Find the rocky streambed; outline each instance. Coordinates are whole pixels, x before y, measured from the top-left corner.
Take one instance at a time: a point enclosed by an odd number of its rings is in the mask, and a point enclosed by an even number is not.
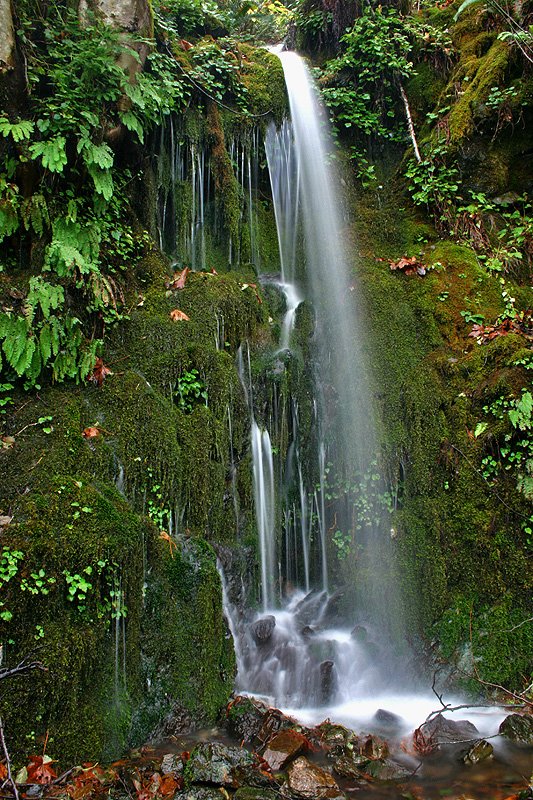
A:
[[[533,800],[530,776],[533,768],[533,716],[514,713],[507,716],[493,740],[483,739],[471,721],[453,721],[436,712],[411,735],[400,740],[394,733],[399,718],[387,711],[378,712],[377,721],[391,736],[356,732],[327,720],[311,728],[252,698],[237,695],[228,706],[222,727],[204,732],[183,733],[183,725],[165,739],[131,752],[128,757],[111,765],[85,764],[57,777],[52,760],[38,755],[15,776],[19,797],[51,797],[78,800],[95,797],[144,800],[163,798],[170,800],[341,800],[356,798],[360,800],[436,800],[443,797],[460,800]],[[14,796],[13,786],[4,774],[2,797]]]

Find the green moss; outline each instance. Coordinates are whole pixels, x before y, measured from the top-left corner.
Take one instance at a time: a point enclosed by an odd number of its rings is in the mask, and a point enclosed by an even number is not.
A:
[[[10,734],[11,747],[16,754],[26,751],[28,734],[38,737],[50,732],[50,751],[70,764],[85,758],[100,758],[103,752],[116,756],[124,749],[127,740],[129,708],[139,689],[139,661],[143,524],[112,487],[85,482],[67,476],[53,478],[47,490],[31,493],[19,504],[16,515],[17,523],[10,526],[3,545],[25,553],[17,574],[8,584],[3,600],[13,614],[11,621],[3,624],[2,639],[11,643],[4,652],[8,663],[34,651],[48,671],[32,673],[29,683],[24,678],[15,683],[3,711]],[[120,630],[118,643],[113,618],[113,591],[120,591],[128,615],[118,623]],[[76,590],[73,601],[69,601],[69,586],[80,586],[79,578],[69,585],[67,578],[76,575],[91,584],[86,591]],[[120,677],[115,686],[115,643],[118,648]],[[33,576],[43,570],[44,588],[38,588]],[[122,640],[122,626],[125,630],[125,651]]]
[[[206,725],[212,725],[228,701],[233,685],[235,665],[232,643],[227,633],[223,616],[220,582],[215,562],[215,556],[209,545],[199,539],[182,540],[170,551],[166,543],[153,539],[148,541],[148,557],[153,566],[153,573],[145,598],[146,610],[143,637],[146,661],[146,680],[144,702],[139,715],[143,729],[153,727],[159,720],[178,706],[184,708],[197,720]]]
[[[383,471],[391,477],[396,509],[391,522],[395,530],[400,579],[409,622],[430,637],[442,635],[445,655],[454,651],[459,661],[468,651],[468,628],[462,623],[453,635],[444,635],[447,608],[467,596],[475,619],[481,620],[473,651],[484,662],[483,678],[519,687],[532,649],[528,638],[509,636],[499,660],[489,634],[503,603],[515,623],[526,617],[522,599],[531,590],[524,536],[519,527],[528,513],[526,500],[517,493],[515,482],[501,475],[496,486],[489,485],[480,474],[481,458],[492,450],[496,428],[484,440],[476,440],[472,433],[478,421],[484,418],[483,406],[500,396],[516,395],[525,378],[515,364],[523,347],[520,337],[506,336],[481,347],[467,337],[471,327],[460,312],[481,313],[491,321],[503,310],[499,285],[482,270],[472,249],[447,240],[439,240],[411,217],[393,213],[382,197],[382,208],[358,206],[358,232],[364,255],[358,266],[370,332],[368,340],[378,391],[375,398],[383,423],[381,434]],[[393,260],[412,253],[434,267],[423,277],[400,275],[375,256]],[[500,623],[498,637],[514,625]]]
[[[460,65],[458,73],[454,76],[454,80],[463,80],[464,89],[462,94],[452,107],[448,120],[451,142],[456,143],[469,136],[474,130],[475,119],[481,105],[487,98],[492,87],[499,86],[508,66],[509,60],[509,45],[496,39],[484,55],[474,56]],[[478,52],[479,40],[476,40],[474,49]],[[481,48],[486,46],[485,37]]]
[[[242,58],[241,65],[241,79],[248,91],[248,102],[253,115],[267,115],[275,120],[279,124],[288,111],[288,102],[282,65],[280,59],[263,48],[257,48],[240,43],[239,50]]]

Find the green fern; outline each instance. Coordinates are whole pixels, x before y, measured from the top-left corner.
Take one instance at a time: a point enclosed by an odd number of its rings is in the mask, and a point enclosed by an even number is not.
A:
[[[18,142],[29,139],[34,129],[34,125],[32,122],[25,120],[15,123],[10,123],[6,117],[0,117],[0,134],[5,138],[12,137],[15,142]]]
[[[22,202],[20,211],[23,224],[26,231],[32,229],[37,236],[42,236],[45,229],[49,227],[50,223],[48,208],[45,197],[41,194],[36,194],[26,199]]]
[[[37,142],[29,146],[30,152],[33,158],[41,158],[42,166],[52,172],[61,173],[67,163],[66,146],[66,138],[63,136],[57,136],[52,139],[45,141]]]

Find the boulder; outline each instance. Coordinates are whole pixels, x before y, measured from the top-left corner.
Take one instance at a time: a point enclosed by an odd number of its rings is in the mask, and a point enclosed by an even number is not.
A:
[[[221,787],[217,788],[211,787],[204,787],[194,786],[179,792],[174,795],[174,800],[230,800],[230,795],[227,790]]]
[[[255,642],[259,645],[262,645],[266,643],[271,639],[276,623],[275,616],[269,615],[254,622],[251,626],[251,632]]]
[[[342,777],[354,779],[362,777],[362,773],[367,772],[367,768],[371,761],[370,759],[353,750],[345,749],[336,759],[333,764],[333,770]]]
[[[474,765],[493,756],[493,748],[491,744],[485,740],[481,739],[473,743],[463,754],[461,760],[466,764]]]
[[[265,716],[267,712],[267,708],[261,704],[246,697],[237,696],[232,703],[228,706],[226,727],[230,736],[240,742],[251,744],[257,737],[262,727]]]
[[[340,799],[344,797],[332,775],[315,764],[311,763],[306,757],[300,756],[289,765],[287,782],[284,788],[292,795],[310,800],[322,800],[327,797],[333,800]]]
[[[499,733],[506,738],[513,741],[524,744],[533,745],[533,718],[517,714],[511,714],[504,719],[499,728]]]
[[[289,729],[279,731],[270,741],[269,741],[262,755],[263,759],[268,763],[272,771],[276,772],[282,769],[292,760],[302,752],[307,749],[308,745],[306,737],[302,734],[296,731]]]
[[[217,742],[211,743],[200,743],[192,751],[184,770],[184,778],[187,786],[194,784],[207,784],[227,787],[235,789],[245,784],[260,786],[270,783],[270,778],[261,768],[259,759],[243,749],[235,747],[229,747]]]
[[[174,753],[168,753],[163,756],[161,764],[161,773],[164,775],[170,774],[179,775],[183,774],[184,765],[180,754]]]
[[[389,759],[379,759],[369,762],[365,771],[376,780],[381,781],[398,781],[408,779],[413,773],[413,769],[408,769],[397,763]]]
[[[425,740],[434,749],[439,749],[442,745],[447,746],[455,744],[464,744],[466,740],[479,740],[479,732],[475,726],[467,720],[449,720],[439,713],[429,721],[423,724],[420,729]]]
[[[242,787],[236,791],[236,792],[233,796],[233,800],[279,800],[279,792],[275,792],[274,790],[254,787]]]
[[[385,709],[378,709],[373,718],[372,723],[379,727],[383,731],[389,733],[395,733],[400,731],[403,726],[403,721],[399,716]]]

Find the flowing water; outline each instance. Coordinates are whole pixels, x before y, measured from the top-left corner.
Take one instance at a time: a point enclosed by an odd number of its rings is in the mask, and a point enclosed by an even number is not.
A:
[[[315,426],[318,431],[314,486],[307,485],[299,444],[298,408],[292,407],[291,441],[280,481],[276,481],[275,457],[268,428],[255,421],[251,374],[240,353],[240,371],[251,414],[255,505],[261,557],[261,610],[245,624],[232,624],[238,638],[237,690],[264,698],[306,722],[317,722],[327,717],[356,729],[380,729],[374,714],[381,708],[399,715],[401,731],[417,727],[439,704],[429,685],[423,688],[412,668],[407,650],[402,644],[404,625],[394,572],[394,543],[383,504],[369,514],[368,508],[385,489],[376,468],[377,442],[371,384],[364,357],[364,341],[356,280],[352,274],[344,220],[326,119],[305,62],[293,53],[281,53],[292,117],[278,129],[270,125],[265,143],[276,218],[282,275],[278,284],[287,304],[278,353],[289,349],[298,306],[304,299],[311,302],[315,316]],[[347,559],[353,571],[347,580],[358,589],[329,594],[328,541],[335,529],[350,523],[358,559]],[[483,734],[493,734],[503,715],[495,710],[476,719]],[[291,481],[297,485],[299,502],[293,507],[283,506],[282,489]],[[326,509],[326,499],[329,492],[337,491],[336,512]],[[338,547],[354,547],[339,530]]]

